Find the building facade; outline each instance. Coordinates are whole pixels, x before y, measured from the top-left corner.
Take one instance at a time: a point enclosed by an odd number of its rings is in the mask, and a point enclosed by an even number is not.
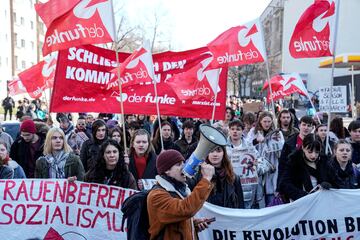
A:
[[[0,45],[2,49],[0,52],[0,99],[3,99],[7,93],[7,81],[12,79],[17,76],[17,74],[26,69],[39,62],[42,58],[41,50],[45,32],[45,27],[37,15],[34,6],[36,0],[4,0],[0,2],[0,17],[2,25],[0,29]]]

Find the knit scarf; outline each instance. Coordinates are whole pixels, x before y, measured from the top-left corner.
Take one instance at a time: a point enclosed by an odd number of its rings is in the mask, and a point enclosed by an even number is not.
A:
[[[62,150],[62,151],[53,152],[52,154],[49,154],[45,156],[47,163],[48,161],[49,167],[49,178],[62,179],[63,179],[67,176],[65,176],[64,168],[67,158],[68,160],[69,153],[67,153]]]

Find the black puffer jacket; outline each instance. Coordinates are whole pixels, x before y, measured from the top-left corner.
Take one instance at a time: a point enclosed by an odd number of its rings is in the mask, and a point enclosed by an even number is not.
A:
[[[221,177],[217,170],[211,182],[214,183],[214,187],[212,191],[207,200],[207,202],[211,203],[218,206],[230,208],[234,208],[243,209],[244,207],[244,201],[243,194],[240,177],[236,175],[235,180],[233,184],[228,183],[225,177]],[[188,184],[190,189],[192,190],[202,178],[200,171],[193,178],[188,180]]]
[[[99,153],[101,144],[107,139],[105,138],[105,139],[100,141],[98,140],[93,141],[95,140],[90,139],[84,142],[81,148],[80,154],[80,158],[82,163],[85,170],[85,172],[87,172],[94,167],[95,167],[97,158]]]

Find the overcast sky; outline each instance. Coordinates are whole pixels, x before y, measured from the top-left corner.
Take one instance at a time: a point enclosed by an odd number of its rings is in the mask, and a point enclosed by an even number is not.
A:
[[[152,21],[155,8],[161,20],[160,26],[165,34],[169,34],[171,41],[172,50],[181,50],[192,49],[204,46],[220,34],[229,28],[235,26],[245,23],[259,17],[271,0],[180,0],[127,0],[124,8],[132,24],[140,19],[148,19]]]

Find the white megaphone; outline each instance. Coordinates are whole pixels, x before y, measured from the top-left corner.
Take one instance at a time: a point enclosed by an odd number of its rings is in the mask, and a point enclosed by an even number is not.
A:
[[[183,169],[184,174],[189,177],[193,177],[197,172],[200,164],[204,161],[207,156],[212,150],[218,146],[226,146],[227,142],[226,138],[223,133],[211,126],[206,124],[201,124],[199,128],[200,130],[200,139],[197,147],[188,160],[187,160]]]

